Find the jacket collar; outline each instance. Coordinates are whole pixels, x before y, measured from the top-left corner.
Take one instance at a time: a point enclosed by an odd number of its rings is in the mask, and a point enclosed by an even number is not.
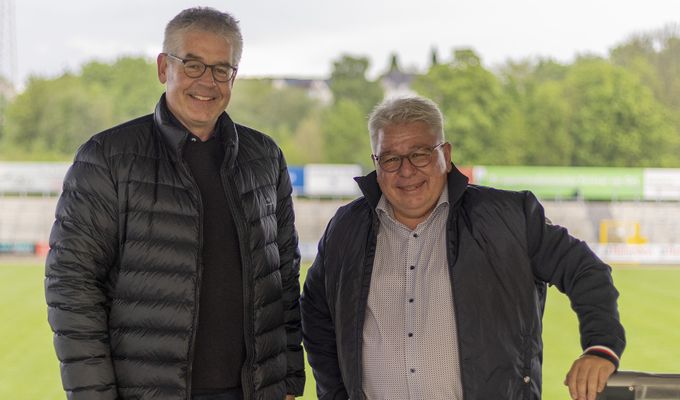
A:
[[[364,196],[373,210],[377,206],[382,194],[377,181],[377,175],[376,171],[374,171],[365,176],[353,178],[358,184]],[[452,164],[451,172],[449,172],[447,176],[448,188],[449,204],[453,207],[463,195],[467,187],[468,182],[468,178],[464,175]]]
[[[159,131],[164,142],[172,149],[174,154],[179,156],[190,134],[189,132],[172,113],[167,106],[165,92],[157,104],[154,113],[154,122]],[[220,141],[224,144],[226,154],[237,154],[239,141],[236,126],[227,113],[223,112],[219,117],[216,123],[215,134]],[[231,157],[230,164],[235,160],[235,157]]]

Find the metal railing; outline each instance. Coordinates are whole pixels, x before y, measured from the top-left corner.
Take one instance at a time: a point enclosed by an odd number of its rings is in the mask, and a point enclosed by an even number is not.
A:
[[[667,400],[680,399],[680,374],[662,374],[632,371],[619,371],[609,378],[606,390],[596,399],[601,400]]]

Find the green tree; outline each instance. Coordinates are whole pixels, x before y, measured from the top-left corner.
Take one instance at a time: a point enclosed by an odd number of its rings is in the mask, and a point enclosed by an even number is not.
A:
[[[564,79],[566,75],[569,70],[569,66],[560,63],[551,59],[539,59],[534,69],[533,74],[535,80],[540,83],[548,81],[560,81]]]
[[[657,56],[653,41],[648,37],[639,36],[634,37],[624,44],[618,46],[610,51],[610,59],[612,63],[626,68],[640,77],[641,81],[652,89],[656,94],[660,94],[661,87],[655,64]]]
[[[661,88],[658,97],[673,113],[676,118],[676,122],[680,128],[680,26],[678,29],[672,30],[665,35],[662,41],[663,45],[658,54],[657,73],[661,82]],[[677,130],[680,134],[680,129]]]
[[[647,86],[643,85],[638,77],[623,68],[612,65],[608,61],[599,59],[581,59],[574,64],[565,78],[563,93],[569,105],[569,113],[567,121],[567,131],[574,141],[571,165],[582,166],[627,166],[650,167],[678,166],[677,154],[680,149],[677,136],[669,119],[669,111],[655,99],[652,92]]]
[[[508,115],[500,129],[508,135],[512,137],[513,144],[518,146],[522,151],[516,153],[512,163],[526,163],[528,146],[532,144],[530,136],[531,125],[528,119],[528,112],[530,109],[530,100],[537,84],[534,72],[534,64],[529,60],[524,60],[519,62],[509,61],[501,68],[498,75],[507,99]]]
[[[96,62],[89,62],[82,67],[80,76],[84,84],[88,86],[99,86],[111,99],[115,99],[113,103],[112,116],[115,123],[120,123],[153,112],[154,107],[164,90],[163,85],[158,81],[156,63],[140,57],[123,57],[111,64]]]
[[[623,67],[639,77],[642,83],[651,89],[656,99],[664,105],[670,112],[669,117],[674,126],[675,134],[680,136],[680,24],[674,24],[652,32],[634,35],[610,51],[610,57],[613,63]]]
[[[366,114],[357,103],[346,99],[341,99],[332,106],[326,109],[322,114],[325,155],[325,161],[329,163],[354,164],[360,164],[366,169],[372,169],[370,140],[367,128]]]
[[[571,164],[574,147],[574,140],[567,128],[567,118],[569,111],[569,105],[563,96],[563,87],[560,81],[546,81],[539,84],[527,99],[525,111],[528,130],[524,144],[524,150],[523,163],[528,165],[551,166],[567,166]]]
[[[482,66],[480,58],[471,49],[455,50],[453,60],[447,64],[433,65],[426,74],[416,78],[412,86],[417,92],[435,101],[441,109],[445,119],[445,132],[453,146],[453,156],[454,162],[465,165],[480,164],[493,165],[518,163],[521,155],[519,142],[512,137],[513,132],[505,125],[513,115],[508,98],[498,78]]]
[[[289,86],[284,83],[278,84],[270,79],[237,79],[228,110],[234,120],[264,131],[278,140],[292,134],[301,122],[318,104],[309,96],[303,88]]]
[[[274,138],[281,147],[289,164],[301,164],[321,161],[323,144],[319,120],[319,106],[315,100],[311,98],[305,89],[274,81],[270,79],[237,79],[228,109],[229,113],[235,121],[262,131]]]
[[[519,61],[509,61],[500,69],[500,78],[503,82],[504,88],[511,102],[510,115],[504,126],[514,143],[520,147],[517,151],[519,163],[530,165],[569,165],[573,148],[573,142],[566,129],[566,120],[568,105],[563,97],[561,82],[569,68],[550,60],[542,59],[536,60],[527,59]]]
[[[153,108],[163,90],[156,77],[155,64],[142,58],[124,57],[111,64],[92,62],[85,64],[78,74],[68,73],[53,79],[34,77],[29,80],[25,90],[13,100],[6,112],[6,133],[2,139],[2,157],[6,159],[69,159],[80,144],[95,133],[130,119],[153,112]]]
[[[321,121],[323,137],[325,160],[332,163],[357,163],[368,169],[372,169],[370,142],[367,126],[367,117],[373,107],[382,100],[383,96],[382,88],[380,82],[367,80],[366,74],[369,67],[369,62],[367,58],[344,55],[334,62],[330,82],[330,88],[333,94],[333,103],[321,113]]]
[[[55,79],[30,78],[25,91],[16,97],[7,110],[6,134],[3,138],[3,157],[7,159],[66,159],[71,157],[79,145],[93,134],[110,126],[112,122],[112,100],[99,88],[85,85],[78,77],[67,74]]]
[[[366,76],[369,66],[369,60],[365,57],[346,55],[342,55],[339,60],[333,62],[333,67],[330,80],[330,88],[333,94],[333,98],[336,103],[344,100],[356,103],[365,114],[368,114],[375,105],[382,100],[383,96],[382,88],[379,82],[368,80]]]
[[[302,165],[310,163],[322,163],[326,162],[324,147],[324,138],[322,134],[323,130],[321,123],[321,111],[314,109],[304,119],[300,121],[293,136],[285,139],[279,143],[284,153],[289,165]]]
[[[654,32],[634,35],[626,41],[611,50],[610,57],[613,63],[624,67],[639,76],[643,83],[651,88],[658,99],[674,111],[680,111],[680,25],[669,25],[662,29]]]
[[[439,60],[437,48],[433,46],[430,51],[430,67],[434,66],[439,64]]]

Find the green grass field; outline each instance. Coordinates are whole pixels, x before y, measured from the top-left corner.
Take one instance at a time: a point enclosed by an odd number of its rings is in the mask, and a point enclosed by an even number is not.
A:
[[[61,389],[58,364],[52,348],[51,333],[46,320],[46,310],[43,292],[43,267],[34,265],[0,265],[0,399],[38,400],[61,399],[65,398]],[[639,267],[641,268],[615,268],[614,273],[615,282],[621,293],[620,308],[622,319],[627,331],[628,346],[621,364],[621,369],[680,373],[680,269]],[[572,361],[580,354],[576,319],[570,309],[565,297],[554,289],[550,289],[544,324],[544,400],[568,399],[568,394],[561,382]],[[308,382],[304,399],[315,399],[314,385],[308,367]]]

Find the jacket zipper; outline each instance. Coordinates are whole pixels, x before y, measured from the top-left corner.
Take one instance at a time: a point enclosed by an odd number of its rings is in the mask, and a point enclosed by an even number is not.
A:
[[[363,293],[359,302],[358,314],[363,316],[360,323],[357,328],[357,354],[362,355],[357,358],[357,376],[359,384],[359,390],[356,396],[358,400],[362,400],[367,398],[363,390],[363,334],[362,336],[365,314],[365,310],[367,306],[368,296],[364,297]],[[370,281],[372,278],[372,271],[375,258],[375,250],[377,246],[377,238],[379,221],[375,212],[370,211],[371,224],[368,233],[369,243],[365,249],[367,254],[372,247],[373,258],[369,264],[366,253],[363,261],[364,267],[361,276],[361,283],[360,287],[363,288],[366,284],[365,280],[368,276],[369,293],[370,291]],[[364,268],[372,269],[369,275]],[[354,393],[347,394],[353,399]]]
[[[186,384],[186,395],[187,400],[191,398],[192,376],[195,340],[198,321],[200,301],[200,289],[202,277],[202,259],[201,255],[202,251],[203,231],[203,209],[200,191],[195,181],[183,159],[180,150],[179,159],[184,170],[192,184],[195,193],[198,199],[197,208],[199,212],[199,230],[198,249],[196,259],[197,276],[196,280],[194,301],[195,303],[189,348],[188,351],[188,360]]]
[[[243,316],[244,336],[244,340],[246,351],[246,357],[242,370],[241,375],[243,395],[245,400],[253,398],[253,388],[254,384],[252,374],[252,365],[254,357],[254,328],[252,319],[253,315],[251,311],[252,285],[252,277],[250,261],[248,244],[245,238],[249,236],[249,229],[237,207],[236,190],[235,186],[229,178],[222,175],[225,169],[221,169],[220,173],[227,198],[237,229],[237,234],[240,248],[242,268],[243,292],[243,302],[244,312]]]
[[[449,252],[449,244],[452,238],[448,235],[453,235],[453,227],[449,230],[447,225],[447,262],[449,263],[448,267],[450,276],[451,291],[454,313],[454,317],[456,328],[456,344],[458,352],[460,373],[462,398],[466,399],[465,390],[466,386],[465,384],[463,370],[463,363],[461,358],[462,354],[461,352],[460,337],[458,332],[459,322],[459,312],[458,305],[455,300],[454,281],[454,265],[457,258],[457,254],[453,260],[456,249],[451,249]],[[450,215],[447,219],[447,224],[453,224],[453,219]],[[449,214],[455,212],[455,210],[449,210]],[[458,244],[458,239],[456,239],[456,247]]]

